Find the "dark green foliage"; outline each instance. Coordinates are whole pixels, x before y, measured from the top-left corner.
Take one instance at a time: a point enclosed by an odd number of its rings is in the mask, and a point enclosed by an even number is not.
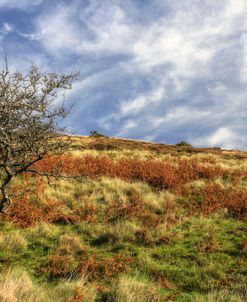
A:
[[[177,142],[176,146],[181,147],[191,147],[193,146],[189,143],[185,141],[182,141],[178,143]]]
[[[98,132],[94,130],[95,131],[90,131],[90,135],[88,136],[98,138],[103,137],[101,138],[106,138],[107,136]]]

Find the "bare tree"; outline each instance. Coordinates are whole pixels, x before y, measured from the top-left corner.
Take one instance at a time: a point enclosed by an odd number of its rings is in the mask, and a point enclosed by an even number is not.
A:
[[[3,212],[5,204],[10,202],[11,198],[8,194],[9,185],[14,177],[24,172],[39,172],[31,169],[32,165],[41,160],[48,154],[61,154],[68,148],[68,141],[60,138],[64,130],[58,126],[58,120],[67,116],[68,112],[64,105],[64,101],[61,105],[56,104],[59,94],[59,90],[64,90],[71,89],[72,81],[77,77],[78,73],[72,73],[67,75],[55,73],[42,73],[40,69],[34,65],[31,66],[29,71],[25,74],[21,72],[10,72],[6,59],[6,66],[0,73],[0,212]]]

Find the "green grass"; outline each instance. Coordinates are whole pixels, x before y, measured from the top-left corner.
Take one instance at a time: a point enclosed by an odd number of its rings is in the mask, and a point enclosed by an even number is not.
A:
[[[139,241],[137,236],[138,226],[131,222],[123,222],[113,226],[82,223],[74,226],[50,225],[43,225],[28,229],[24,229],[16,231],[14,227],[6,226],[7,231],[4,236],[6,246],[1,245],[1,268],[2,272],[10,267],[21,267],[36,278],[38,282],[57,284],[57,281],[50,277],[49,272],[44,270],[49,264],[47,256],[62,250],[64,254],[72,252],[75,266],[79,265],[80,260],[79,253],[81,246],[86,247],[91,254],[96,254],[98,259],[106,259],[119,252],[129,255],[135,260],[129,273],[137,273],[149,280],[160,276],[166,279],[170,285],[163,293],[175,292],[180,302],[189,294],[184,301],[189,301],[189,296],[206,294],[217,289],[224,289],[233,290],[247,278],[247,265],[246,252],[240,248],[246,238],[245,223],[236,220],[196,218],[183,221],[166,232],[167,242],[161,243],[150,242],[145,243]],[[15,243],[10,248],[8,240],[12,240],[15,237]],[[213,240],[208,234],[213,231]],[[3,224],[1,230],[6,229]]]
[[[53,223],[39,221],[35,226],[21,227],[2,217],[0,223],[0,301],[10,302],[15,301],[27,302],[36,301],[75,301],[114,301],[118,302],[175,301],[241,302],[246,301],[247,267],[247,227],[246,220],[233,218],[226,214],[217,211],[209,215],[203,215],[199,212],[191,212],[188,198],[176,192],[155,190],[146,184],[139,182],[131,182],[103,177],[97,180],[79,183],[73,180],[55,182],[51,187],[46,186],[38,201],[40,206],[52,200],[59,201],[64,212],[83,215],[84,219],[73,223],[59,222]],[[179,156],[176,147],[165,147],[150,145],[143,144],[135,150],[136,143],[128,142],[126,149],[122,150],[124,143],[115,140],[116,149],[109,151],[105,150],[93,151],[97,153],[113,152],[115,160],[132,152],[142,154],[142,158],[155,157],[159,158]],[[236,166],[236,154],[230,154],[217,150],[201,152],[200,159],[210,154],[229,167]],[[77,139],[72,150],[77,154],[90,151],[95,140],[86,138],[83,146]],[[201,180],[188,184],[193,188],[204,188],[206,181]],[[242,167],[247,166],[244,152],[240,160]],[[229,186],[223,179],[215,179],[224,186]],[[246,180],[241,180],[240,187],[244,187]],[[185,149],[183,156],[191,156]],[[108,144],[110,139],[99,139]],[[37,197],[32,194],[34,204]],[[19,178],[16,183],[23,182]]]

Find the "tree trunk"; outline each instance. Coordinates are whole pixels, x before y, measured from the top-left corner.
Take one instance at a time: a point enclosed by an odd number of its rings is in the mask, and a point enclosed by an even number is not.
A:
[[[4,196],[0,199],[0,213],[4,213],[4,211],[3,211],[5,203],[7,203],[9,201],[8,197]]]
[[[9,172],[6,177],[2,183],[0,189],[1,195],[2,193],[2,198],[0,200],[0,213],[3,213],[3,211],[5,203],[11,202],[10,201],[10,199],[8,195],[7,190],[8,185],[10,182],[12,178],[12,176]]]

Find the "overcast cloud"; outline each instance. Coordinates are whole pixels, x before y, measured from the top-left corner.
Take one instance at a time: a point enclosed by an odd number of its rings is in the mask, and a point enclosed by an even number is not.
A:
[[[220,146],[226,148],[247,149],[247,0],[188,0],[184,1],[170,0],[63,0],[22,0],[0,0],[0,41],[2,58],[6,52],[12,67],[24,70],[34,61],[45,70],[52,70],[65,72],[80,70],[81,76],[67,96],[68,103],[75,105],[67,123],[69,130],[75,133],[85,135],[91,130],[97,130],[108,135],[173,143],[183,140],[189,141],[196,146]]]

